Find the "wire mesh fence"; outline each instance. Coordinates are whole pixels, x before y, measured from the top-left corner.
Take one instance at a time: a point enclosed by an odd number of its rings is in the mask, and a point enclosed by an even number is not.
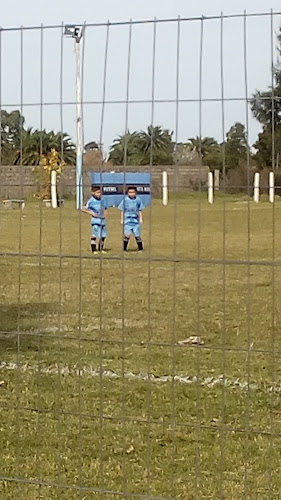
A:
[[[0,106],[1,110],[0,223],[0,345],[1,349],[0,370],[1,444],[0,497],[4,499],[87,499],[140,498],[163,500],[213,498],[280,498],[281,400],[279,323],[281,266],[279,218],[280,104],[279,27],[281,11],[264,13],[122,22],[78,25],[73,42],[65,37],[65,25],[6,28],[0,30]],[[89,213],[93,210],[90,173],[100,174],[124,174],[120,192],[129,187],[126,174],[151,174],[152,202],[142,211],[140,204],[133,209],[135,220],[111,203],[106,211],[107,236],[102,212],[90,223]],[[209,173],[216,171],[219,181],[212,205],[207,198]],[[261,202],[253,202],[254,173],[261,173]],[[168,172],[169,202],[165,207],[162,203],[163,172]],[[85,208],[87,214],[75,208],[82,189]],[[273,199],[269,202],[269,173],[274,173]],[[57,189],[51,182],[51,170],[59,177]],[[103,192],[102,201],[106,209],[110,196]],[[72,44],[80,53],[75,61]],[[54,194],[58,207],[51,209]]]

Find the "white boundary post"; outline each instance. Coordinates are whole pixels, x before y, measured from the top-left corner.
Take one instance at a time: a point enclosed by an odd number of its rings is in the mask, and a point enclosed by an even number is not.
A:
[[[168,204],[168,176],[167,171],[163,171],[162,176],[162,201],[164,206],[167,206]]]
[[[254,202],[257,203],[259,202],[260,190],[260,175],[259,173],[255,173],[254,178]]]
[[[55,170],[51,170],[51,198],[52,208],[57,208],[57,185],[56,172]]]
[[[213,187],[213,174],[214,173],[210,172],[208,174],[208,202],[211,204],[213,204],[214,199],[213,192],[214,192]]]
[[[269,200],[272,204],[274,201],[275,190],[274,183],[274,174],[275,173],[271,172],[269,174]]]

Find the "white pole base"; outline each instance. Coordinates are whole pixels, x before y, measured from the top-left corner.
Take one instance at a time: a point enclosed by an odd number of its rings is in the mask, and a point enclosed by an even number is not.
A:
[[[164,171],[162,174],[162,202],[164,206],[167,206],[168,204],[168,176],[167,171]]]
[[[51,172],[51,200],[52,208],[57,208],[58,204],[57,203],[57,185],[56,172],[57,171],[53,170]]]
[[[272,204],[274,201],[275,193],[274,178],[274,174],[275,173],[271,172],[269,174],[269,200]]]
[[[209,204],[213,204],[214,200],[214,193],[213,178],[213,174],[214,173],[210,172],[208,174],[208,202]]]
[[[257,203],[259,202],[260,194],[260,175],[259,173],[255,173],[254,180],[254,202]]]

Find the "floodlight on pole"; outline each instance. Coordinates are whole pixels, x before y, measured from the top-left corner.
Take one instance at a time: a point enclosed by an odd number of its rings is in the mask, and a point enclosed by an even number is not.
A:
[[[73,38],[75,42],[76,66],[76,131],[77,139],[76,152],[76,208],[81,209],[83,205],[83,179],[82,175],[83,153],[83,144],[82,121],[82,108],[81,85],[81,72],[80,49],[80,42],[83,36],[85,28],[85,25],[81,26],[77,25],[66,25],[64,33],[67,37]]]

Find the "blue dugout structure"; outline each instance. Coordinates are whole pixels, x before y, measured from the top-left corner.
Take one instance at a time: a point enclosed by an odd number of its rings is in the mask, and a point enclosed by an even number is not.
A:
[[[135,186],[137,189],[137,193],[140,197],[144,206],[148,206],[151,202],[151,177],[150,173],[133,173],[127,172],[125,173],[105,172],[100,173],[94,172],[89,173],[91,184],[101,186],[103,195],[106,197],[106,206],[111,207],[118,206],[122,200],[128,186]]]

